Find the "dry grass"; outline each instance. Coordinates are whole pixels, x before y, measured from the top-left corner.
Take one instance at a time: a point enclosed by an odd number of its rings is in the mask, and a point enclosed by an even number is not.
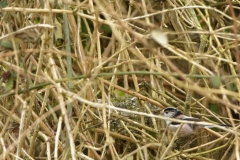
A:
[[[86,0],[82,2],[53,0],[12,1],[0,0],[1,9],[0,68],[1,81],[0,110],[1,115],[0,126],[0,159],[106,159],[178,159],[236,159],[240,160],[239,151],[239,100],[240,82],[239,78],[240,66],[239,37],[240,19],[239,11],[240,7],[240,1],[233,2],[229,0],[222,2],[213,1],[137,0],[112,0],[98,1]],[[160,116],[160,111],[167,106],[174,106],[191,115],[210,123],[225,123],[234,126],[223,130],[205,130],[188,140],[180,139],[176,140],[176,135],[165,129],[164,117]],[[162,46],[157,44],[150,36],[152,30],[168,35],[168,43]]]

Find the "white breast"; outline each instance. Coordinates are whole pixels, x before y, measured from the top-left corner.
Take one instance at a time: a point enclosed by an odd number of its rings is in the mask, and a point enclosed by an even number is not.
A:
[[[178,133],[179,138],[180,137],[184,137],[192,134],[194,133],[193,127],[192,129],[191,125],[187,124],[183,124],[181,129]],[[171,131],[176,132],[177,130],[180,126],[180,124],[171,124],[171,121],[166,121],[167,126],[168,126]]]

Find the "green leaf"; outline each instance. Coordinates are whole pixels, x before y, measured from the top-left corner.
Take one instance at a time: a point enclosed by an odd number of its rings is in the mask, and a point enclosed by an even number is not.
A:
[[[0,78],[0,88],[2,86],[3,78]]]
[[[209,109],[214,112],[218,114],[219,114],[219,105],[217,104],[210,104]]]
[[[104,24],[101,26],[101,30],[107,35],[107,34],[111,34],[112,32],[112,31],[109,25]]]
[[[215,113],[219,114],[219,108],[220,108],[218,104],[210,104],[209,107],[210,110]],[[210,119],[215,122],[219,123],[217,119],[213,117],[210,118]],[[218,129],[216,128],[211,128],[215,131],[218,131]]]
[[[41,19],[37,17],[37,18],[34,19],[34,24],[39,24],[40,20]]]
[[[17,77],[17,73],[15,72],[11,72],[11,76],[7,81],[5,87],[4,86],[5,91],[8,91],[12,89],[14,85],[14,81],[16,78]]]
[[[120,91],[118,91],[118,96],[123,97],[125,95],[124,92]]]
[[[8,5],[7,0],[4,0],[0,1],[0,9],[4,8]]]
[[[7,82],[4,88],[6,92],[7,91],[8,91],[12,89],[13,87],[14,82],[14,78],[12,76]]]
[[[221,84],[221,78],[218,76],[212,76],[211,79],[211,83],[213,88],[219,88]]]
[[[4,50],[9,49],[7,50],[12,50],[13,48],[11,41],[4,39],[3,39],[0,44],[0,48],[2,48]]]
[[[238,91],[237,87],[235,83],[228,83],[227,85],[227,89],[233,91],[234,92],[238,92]]]

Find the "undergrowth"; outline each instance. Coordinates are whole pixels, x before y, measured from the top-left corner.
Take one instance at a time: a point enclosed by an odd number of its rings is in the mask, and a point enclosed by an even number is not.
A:
[[[0,39],[0,93],[0,159],[98,159],[150,159],[208,159],[239,159],[239,97],[240,83],[239,76],[240,68],[239,35],[240,21],[240,1],[216,1],[206,0],[202,1],[150,0],[110,0],[100,1],[96,0],[72,1],[25,0],[19,1],[1,0]],[[227,124],[232,126],[223,130],[217,129],[201,130],[191,137],[182,139],[176,139],[176,135],[166,128],[164,119],[161,115],[161,111],[168,106],[176,107],[189,116],[193,116],[212,124]]]

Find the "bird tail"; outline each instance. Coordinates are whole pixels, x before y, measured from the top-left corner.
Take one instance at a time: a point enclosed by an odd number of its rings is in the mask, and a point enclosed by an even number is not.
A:
[[[225,128],[232,127],[231,125],[225,124],[219,124],[217,125],[221,126]],[[210,126],[203,126],[203,128],[216,128],[216,126],[212,126],[208,125]]]

